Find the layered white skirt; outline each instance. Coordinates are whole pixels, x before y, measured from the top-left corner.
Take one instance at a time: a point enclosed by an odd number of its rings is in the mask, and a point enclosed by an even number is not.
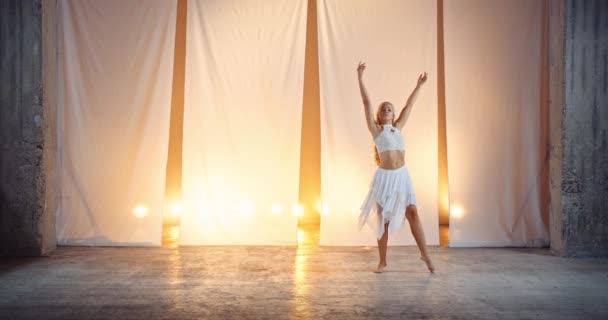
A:
[[[416,200],[412,182],[407,167],[405,166],[394,170],[378,168],[375,173],[370,185],[370,189],[362,205],[359,220],[359,227],[361,229],[366,224],[376,231],[378,239],[381,239],[384,234],[384,224],[388,223],[389,234],[393,233],[398,227],[405,225],[405,213],[407,206],[416,204]]]

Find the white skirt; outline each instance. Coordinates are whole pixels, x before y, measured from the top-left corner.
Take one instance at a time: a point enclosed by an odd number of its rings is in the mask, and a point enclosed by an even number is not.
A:
[[[398,227],[405,224],[405,213],[407,206],[416,204],[416,200],[412,182],[407,168],[404,164],[402,168],[392,170],[380,168],[377,169],[370,184],[370,189],[362,205],[359,220],[359,226],[360,230],[366,223],[376,231],[378,239],[381,239],[384,233],[384,224],[389,223],[389,234],[393,233]]]

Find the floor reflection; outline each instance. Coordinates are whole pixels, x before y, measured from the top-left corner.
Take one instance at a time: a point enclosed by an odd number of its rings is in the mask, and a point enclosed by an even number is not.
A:
[[[312,226],[299,226],[297,232],[298,245],[296,251],[294,266],[294,311],[297,318],[306,318],[313,311],[310,307],[311,302],[310,291],[311,284],[308,276],[310,265],[309,257],[310,257],[312,251],[319,246],[319,226]]]

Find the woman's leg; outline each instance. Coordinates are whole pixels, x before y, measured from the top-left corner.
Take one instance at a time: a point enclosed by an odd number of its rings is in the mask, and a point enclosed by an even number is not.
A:
[[[387,223],[385,224],[384,225],[384,233],[381,239],[377,240],[378,242],[379,257],[380,259],[378,267],[373,271],[376,273],[381,273],[387,265],[386,260],[387,247],[388,237],[388,223]]]
[[[419,248],[421,254],[421,258],[426,264],[430,272],[434,272],[434,267],[428,255],[427,251],[425,238],[423,229],[418,215],[417,208],[415,205],[409,205],[406,210],[406,217],[409,223],[411,231]]]

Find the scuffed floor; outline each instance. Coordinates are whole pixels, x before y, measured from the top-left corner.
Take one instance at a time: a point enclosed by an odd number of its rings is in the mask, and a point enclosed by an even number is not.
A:
[[[608,319],[608,260],[559,258],[539,249],[474,249],[430,248],[438,271],[433,276],[427,272],[414,247],[389,247],[389,271],[381,275],[370,272],[377,261],[376,247],[322,247],[302,245],[298,247],[202,247],[158,248],[60,248],[48,258],[5,258],[0,261],[0,319],[320,319]]]

